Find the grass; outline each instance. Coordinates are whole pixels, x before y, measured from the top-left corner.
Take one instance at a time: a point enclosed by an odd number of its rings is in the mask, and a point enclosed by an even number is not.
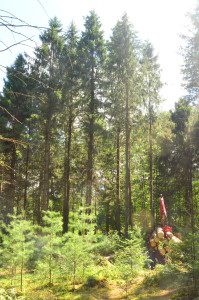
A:
[[[178,297],[182,289],[183,283],[186,278],[186,274],[184,271],[177,268],[170,268],[166,266],[158,266],[154,271],[148,270],[141,271],[139,275],[131,280],[128,284],[128,295],[126,295],[124,287],[124,282],[120,280],[115,280],[103,281],[103,284],[99,282],[93,287],[89,287],[80,283],[75,286],[75,291],[72,291],[72,286],[68,285],[65,279],[56,279],[53,285],[49,286],[45,280],[44,281],[40,278],[36,278],[34,274],[24,274],[24,288],[22,294],[20,291],[20,276],[17,274],[11,284],[9,276],[4,273],[0,277],[0,290],[5,289],[10,294],[14,295],[9,298],[2,298],[0,293],[0,299],[5,299],[36,300],[58,300],[56,299],[65,300],[104,300],[113,299],[115,300],[120,299],[143,300],[151,300],[184,299]]]

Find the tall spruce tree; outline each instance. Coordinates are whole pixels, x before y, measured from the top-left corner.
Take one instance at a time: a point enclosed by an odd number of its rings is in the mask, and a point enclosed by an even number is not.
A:
[[[100,115],[99,107],[100,109],[102,102],[102,92],[103,66],[105,58],[105,49],[104,44],[103,33],[101,29],[101,24],[98,17],[94,11],[91,11],[88,17],[86,17],[85,24],[85,29],[82,33],[79,45],[81,53],[80,59],[81,75],[81,86],[83,98],[84,122],[84,126],[86,134],[87,145],[86,184],[86,203],[89,207],[92,203],[93,178],[94,168],[95,137],[96,127],[96,121]]]
[[[160,75],[160,71],[159,66],[157,62],[157,57],[153,53],[153,49],[151,44],[147,42],[144,45],[143,50],[142,69],[141,67],[143,77],[142,82],[142,86],[144,106],[146,111],[146,115],[148,126],[148,147],[149,169],[149,182],[150,204],[151,226],[153,229],[155,225],[155,213],[154,192],[154,153],[153,149],[154,131],[154,125],[156,117],[156,113],[158,105],[160,101],[159,90],[161,86]]]
[[[38,80],[35,93],[38,93],[39,98],[38,109],[42,121],[44,146],[43,157],[41,162],[40,179],[40,204],[37,208],[37,213],[36,211],[38,222],[41,218],[41,210],[46,210],[49,208],[50,186],[52,169],[51,171],[52,162],[51,151],[53,128],[55,128],[56,122],[56,114],[62,109],[59,105],[59,96],[62,85],[61,76],[61,70],[60,66],[61,62],[60,58],[64,43],[64,39],[61,33],[61,23],[55,18],[49,21],[49,27],[40,37],[42,43],[41,47],[36,49],[36,57],[35,64],[33,68],[33,75],[37,76]]]
[[[138,65],[137,54],[136,56],[137,48],[136,36],[133,31],[126,14],[119,20],[114,28],[109,46],[110,72],[114,82],[111,84],[112,96],[111,95],[113,105],[115,108],[115,120],[116,128],[117,152],[116,156],[117,164],[116,195],[117,193],[117,216],[119,216],[119,191],[120,187],[119,182],[120,164],[119,166],[120,157],[120,133],[123,132],[125,139],[125,236],[128,236],[128,229],[130,224],[132,227],[132,198],[131,193],[130,148],[131,140],[132,114],[133,110],[136,108],[137,98],[136,76]],[[120,226],[118,222],[117,226],[119,231]]]
[[[184,75],[185,85],[186,88],[188,93],[188,98],[191,100],[196,100],[198,103],[199,85],[199,65],[198,54],[199,32],[199,4],[197,0],[197,5],[195,10],[190,16],[191,21],[192,25],[192,31],[191,29],[190,34],[191,35],[183,37],[185,38],[186,45],[183,52],[184,56],[184,64],[182,70]]]
[[[16,204],[16,196],[20,188],[20,183],[19,179],[21,176],[17,171],[17,162],[18,158],[21,154],[21,149],[18,145],[20,144],[23,135],[27,129],[27,121],[31,113],[31,108],[29,94],[29,85],[28,78],[29,74],[28,65],[23,55],[19,54],[13,65],[7,69],[7,78],[6,78],[2,96],[0,100],[0,104],[4,110],[1,114],[0,118],[3,126],[2,131],[3,137],[9,139],[2,143],[2,152],[5,154],[7,167],[4,170],[4,183],[1,191],[3,201],[2,206],[2,210],[5,218],[7,219],[6,215],[13,212],[13,208]],[[22,181],[22,188],[24,184]],[[22,195],[20,193],[19,199]]]
[[[67,33],[66,40],[66,44],[63,50],[62,56],[63,70],[63,87],[62,94],[64,110],[63,109],[63,114],[65,133],[65,145],[64,164],[63,187],[63,231],[64,233],[68,231],[69,214],[70,196],[70,182],[71,160],[72,160],[71,153],[72,138],[73,126],[74,121],[77,116],[77,112],[79,96],[80,85],[79,78],[79,73],[78,40],[77,31],[74,24],[72,23]]]
[[[176,114],[173,114],[173,118],[177,117],[178,115],[187,116],[186,113],[190,113],[193,108],[191,110],[191,106],[196,104],[196,111],[198,110],[199,98],[198,99],[199,93],[199,56],[198,52],[199,34],[199,3],[197,0],[197,4],[194,12],[190,16],[192,24],[192,29],[190,35],[185,37],[186,45],[184,51],[184,63],[183,70],[185,85],[188,94],[185,100],[181,100],[176,108]],[[192,182],[194,174],[194,170],[197,163],[195,163],[195,154],[198,152],[195,149],[193,142],[190,137],[186,139],[182,134],[181,140],[183,140],[186,145],[186,166],[187,170],[186,175],[186,187],[187,185],[186,194],[186,198],[187,208],[190,214],[190,209],[192,209],[191,218],[192,224],[192,228],[195,227],[194,222],[193,210],[192,189]],[[177,127],[175,128],[182,131],[188,130],[188,124],[181,124],[180,120],[176,120],[179,124],[184,126],[184,128]],[[196,118],[194,127],[197,128],[197,116]],[[183,117],[182,122],[185,121]]]

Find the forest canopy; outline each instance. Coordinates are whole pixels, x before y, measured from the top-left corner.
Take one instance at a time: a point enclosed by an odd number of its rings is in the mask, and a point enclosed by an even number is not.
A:
[[[144,237],[162,222],[159,212],[159,198],[162,193],[166,203],[168,223],[175,231],[184,233],[184,238],[189,235],[190,259],[189,269],[194,286],[194,295],[196,295],[199,275],[198,209],[199,203],[199,123],[198,96],[198,49],[199,15],[197,9],[192,18],[194,28],[192,36],[186,39],[183,71],[187,94],[176,102],[174,110],[167,112],[160,111],[158,106],[161,102],[160,91],[162,84],[160,77],[161,73],[158,59],[150,42],[141,40],[130,23],[126,13],[115,25],[109,39],[105,40],[100,20],[95,12],[91,11],[86,18],[83,31],[79,34],[76,26],[72,22],[66,33],[57,17],[49,20],[49,27],[43,30],[40,36],[41,45],[35,48],[33,58],[25,53],[17,56],[13,65],[6,68],[6,75],[3,90],[0,96],[0,191],[2,232],[1,253],[3,257],[3,268],[10,267],[14,276],[15,268],[20,268],[21,290],[23,285],[23,271],[35,269],[48,275],[48,282],[52,285],[55,274],[77,267],[68,277],[75,290],[75,284],[78,277],[86,278],[86,265],[93,270],[93,253],[103,255],[107,245],[108,254],[116,253],[117,276],[124,276],[125,283],[148,263]],[[85,254],[85,262],[81,257]]]

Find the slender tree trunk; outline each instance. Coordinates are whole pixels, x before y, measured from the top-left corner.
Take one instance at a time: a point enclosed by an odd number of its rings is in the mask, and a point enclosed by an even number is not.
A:
[[[191,222],[191,227],[193,232],[195,232],[195,215],[193,199],[193,190],[192,179],[193,181],[192,174],[192,162],[190,162],[190,164],[188,176],[188,194],[190,205]]]
[[[95,99],[94,90],[95,90],[94,83],[94,67],[92,67],[91,87],[90,101],[89,108],[89,118],[88,137],[88,148],[87,167],[87,177],[86,196],[86,204],[87,206],[91,206],[92,202],[92,197],[93,177],[93,163],[94,143],[94,124],[95,120],[94,119],[95,103]],[[90,209],[88,209],[88,214],[90,211]]]
[[[115,213],[115,220],[116,228],[118,232],[119,235],[121,235],[121,231],[120,214],[120,127],[117,128],[116,149],[116,161],[117,165],[116,170],[117,168],[116,179],[116,199],[115,208],[116,206]]]
[[[75,291],[75,287],[76,277],[76,260],[74,260],[73,265],[73,291]]]
[[[197,293],[198,284],[198,277],[196,273],[195,267],[196,259],[196,237],[195,235],[197,230],[195,225],[195,214],[193,198],[193,182],[192,184],[193,178],[193,174],[192,170],[193,166],[193,159],[192,157],[193,155],[190,150],[188,153],[188,160],[187,181],[186,189],[187,189],[187,200],[189,207],[190,222],[192,234],[192,262],[193,274],[192,276],[193,280],[194,292]]]
[[[41,206],[42,204],[42,210],[48,210],[49,200],[49,190],[50,172],[50,143],[51,125],[51,116],[49,115],[46,121],[45,128],[45,136],[44,155],[44,171],[43,186],[43,190],[42,201]]]
[[[16,155],[16,149],[14,143],[12,146],[12,154],[11,161],[10,178],[10,191],[9,193],[10,199],[8,199],[9,203],[8,205],[9,209],[8,208],[9,213],[13,213],[13,210],[15,202],[15,176],[16,160],[17,156]]]
[[[1,197],[3,192],[3,188],[4,174],[4,169],[1,165],[0,167],[0,197]]]
[[[54,66],[53,64],[54,60],[54,56],[55,54],[53,50],[53,46],[51,45],[50,61],[49,74],[49,84],[50,88],[47,93],[47,100],[46,119],[44,137],[45,142],[44,143],[44,169],[43,190],[43,194],[41,203],[42,207],[42,210],[48,210],[49,206],[49,199],[50,193],[49,195],[50,179],[50,160],[51,148],[50,150],[51,142],[52,121],[52,120],[55,102],[54,101],[54,92],[52,92],[53,82],[52,77],[53,79],[54,70]]]
[[[5,183],[4,188],[2,194],[1,213],[2,213],[3,219],[5,223],[9,223],[10,218],[9,218],[8,214],[13,214],[14,207],[15,203],[15,178],[16,160],[17,156],[16,155],[16,151],[15,144],[12,143],[10,147],[10,155],[9,168],[6,168],[6,179],[7,183]]]
[[[49,267],[49,285],[52,285],[52,254],[50,254]]]
[[[69,119],[68,122],[67,135],[68,141],[65,141],[65,149],[64,168],[64,180],[63,207],[63,233],[68,232],[69,215],[69,211],[70,193],[70,164],[71,156],[70,158],[71,150],[72,130],[72,112],[70,111]]]
[[[132,209],[131,194],[131,190],[130,171],[130,128],[129,109],[129,91],[128,84],[126,84],[126,89],[125,118],[125,233],[124,231],[125,237],[128,237],[128,230],[130,224],[132,227]]]
[[[149,182],[150,200],[150,210],[151,224],[151,228],[154,228],[155,224],[155,214],[154,205],[153,188],[153,153],[152,136],[152,123],[151,108],[149,103]]]
[[[23,275],[24,261],[22,257],[21,267],[20,274],[20,282],[21,292],[23,289]]]
[[[129,161],[128,176],[129,193],[129,226],[130,224],[132,230],[133,226],[133,221],[132,216],[134,209],[132,200],[132,196],[131,181],[131,174],[130,169],[131,169],[130,165],[131,167],[130,158],[130,140],[129,143]],[[129,137],[130,135],[130,130],[129,132]]]
[[[42,190],[43,182],[42,184],[43,176],[43,170],[40,170],[39,182],[38,195],[37,193],[36,198],[34,202],[34,218],[37,224],[41,224],[42,223],[41,208],[41,204]]]
[[[91,206],[92,200],[92,192],[93,174],[93,158],[94,140],[94,134],[93,130],[94,124],[93,117],[90,121],[89,130],[89,134],[88,149],[87,166],[87,179],[86,200],[86,204],[87,206]]]
[[[25,168],[25,179],[24,194],[24,201],[23,208],[25,212],[27,208],[27,199],[28,183],[28,176],[29,164],[30,148],[28,144],[26,152]]]
[[[185,170],[185,174],[186,178],[185,181],[185,197],[186,205],[185,205],[187,209],[188,217],[190,221],[189,226],[190,224],[193,232],[195,229],[195,216],[193,200],[193,191],[192,182],[193,178],[192,169],[192,152],[191,154],[189,150],[187,154],[187,167]]]
[[[106,204],[106,233],[108,234],[109,233],[110,223],[110,201],[106,199],[105,198]]]

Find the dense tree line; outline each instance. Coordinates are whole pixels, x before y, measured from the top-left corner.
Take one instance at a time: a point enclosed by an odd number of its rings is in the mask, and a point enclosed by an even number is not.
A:
[[[0,99],[1,111],[0,119],[1,133],[0,156],[0,175],[1,217],[4,221],[9,222],[8,214],[16,208],[18,213],[25,212],[26,217],[39,224],[43,224],[43,212],[49,210],[63,212],[63,233],[68,231],[74,213],[82,206],[86,207],[87,214],[94,213],[97,219],[97,225],[102,231],[116,230],[128,237],[129,230],[138,222],[145,228],[154,227],[159,221],[159,194],[163,193],[166,199],[171,224],[180,227],[184,224],[193,228],[197,226],[198,188],[198,108],[190,96],[197,98],[197,90],[195,72],[197,62],[190,57],[194,50],[194,38],[189,40],[189,46],[185,56],[186,64],[184,70],[189,96],[179,100],[174,111],[167,113],[157,111],[160,100],[159,91],[161,87],[160,70],[157,59],[149,42],[141,41],[125,15],[117,22],[108,41],[105,40],[98,16],[93,11],[86,17],[83,32],[79,35],[73,22],[65,34],[57,18],[50,20],[48,29],[44,30],[40,37],[41,45],[35,49],[34,58],[20,54],[12,66],[8,67],[3,92]]]

